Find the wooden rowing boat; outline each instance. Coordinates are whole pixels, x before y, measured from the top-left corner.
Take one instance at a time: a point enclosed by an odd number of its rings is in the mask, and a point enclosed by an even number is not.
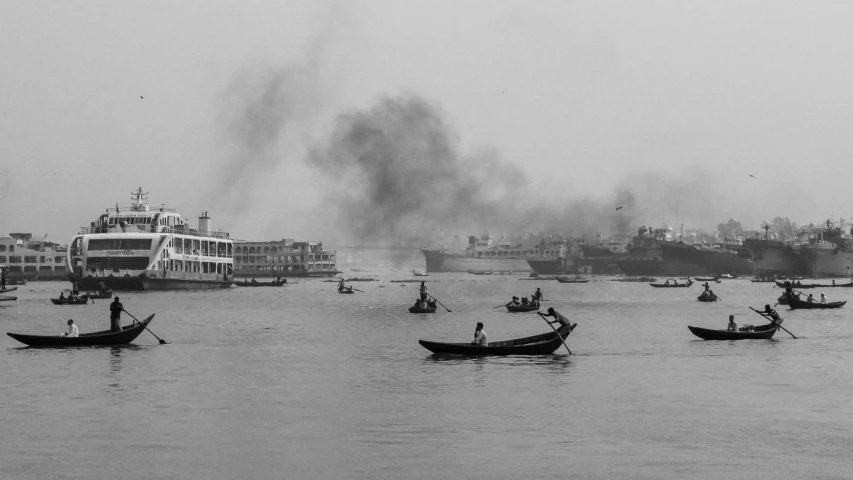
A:
[[[104,346],[128,344],[138,337],[146,327],[153,320],[153,314],[139,322],[134,322],[132,325],[124,326],[120,332],[113,332],[108,330],[81,334],[77,337],[51,336],[30,335],[11,333],[7,333],[7,335],[31,347],[66,347],[89,346]]]
[[[696,336],[705,340],[732,340],[755,339],[767,339],[772,338],[778,329],[777,324],[782,324],[781,318],[776,324],[770,323],[770,324],[753,327],[752,330],[747,330],[741,329],[738,331],[707,329],[699,327],[688,326],[688,329]]]
[[[7,301],[15,301],[19,298],[16,296],[2,296],[4,297],[0,297],[0,302]]]
[[[556,277],[556,278],[559,283],[587,283],[591,281],[588,279],[577,278],[559,277],[560,276]]]
[[[812,302],[803,301],[795,297],[790,297],[788,300],[788,306],[792,309],[833,309],[840,308],[846,304],[846,301],[822,303]]]
[[[280,281],[274,280],[270,282],[244,281],[233,281],[232,283],[237,286],[244,287],[276,287],[281,286],[287,283],[287,279],[281,279]]]
[[[718,300],[718,297],[714,294],[709,295],[705,295],[705,292],[697,297],[698,300],[702,302],[713,302]]]
[[[63,299],[58,299],[50,298],[51,302],[55,305],[81,305],[89,303],[89,299],[88,295],[83,295],[76,298],[70,299],[65,298]]]
[[[681,288],[690,287],[693,283],[691,279],[687,282],[682,284],[671,284],[649,283],[649,285],[655,288]]]
[[[527,312],[538,311],[540,307],[539,305],[535,306],[516,305],[508,304],[507,303],[506,307],[509,312]]]
[[[697,281],[704,282],[716,281],[717,279],[717,277],[695,277],[693,278]]]
[[[554,331],[528,337],[496,342],[491,342],[486,346],[473,345],[469,343],[448,343],[419,340],[419,344],[435,354],[446,354],[475,356],[488,355],[542,355],[554,353],[563,343],[564,339],[577,327],[576,323],[569,327],[564,325],[557,329],[558,335]]]
[[[6,280],[6,285],[26,285],[28,280],[26,278],[19,280],[12,280],[8,278]]]
[[[815,284],[796,284],[792,282],[790,286],[795,289],[811,289],[821,287],[826,287],[825,285]],[[785,283],[775,280],[775,284],[780,288],[786,288]]]
[[[13,288],[1,289],[0,290],[0,294],[9,292],[16,291],[18,287],[11,287]]]
[[[412,306],[407,310],[411,313],[435,313],[437,308],[437,306],[435,307],[429,308],[421,308],[416,306]]]

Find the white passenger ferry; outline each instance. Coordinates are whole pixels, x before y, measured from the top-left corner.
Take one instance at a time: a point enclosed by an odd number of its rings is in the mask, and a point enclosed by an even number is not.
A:
[[[134,202],[130,207],[110,208],[88,227],[83,227],[78,235],[73,238],[67,252],[67,263],[82,290],[95,290],[101,281],[114,290],[164,290],[224,288],[231,286],[233,278],[233,244],[227,232],[213,231],[210,217],[204,212],[199,218],[198,228],[192,230],[176,210],[164,208],[149,208],[146,194],[140,187],[131,197]]]

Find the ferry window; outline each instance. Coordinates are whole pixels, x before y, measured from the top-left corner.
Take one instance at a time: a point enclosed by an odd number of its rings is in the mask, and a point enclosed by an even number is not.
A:
[[[271,252],[270,251],[269,247],[264,247],[263,253],[267,254]]]
[[[0,252],[5,252],[6,250],[6,246],[4,245],[0,245]]]
[[[8,248],[8,250],[10,253],[14,252],[14,245],[10,245]]]
[[[5,263],[7,260],[6,256],[0,256],[0,263]]]
[[[24,260],[25,260],[25,263],[38,263],[37,261],[37,257],[35,256],[26,256]]]
[[[40,263],[46,263],[45,256],[40,256]],[[49,262],[49,258],[47,261]]]
[[[63,262],[64,261],[64,257],[60,256],[56,256],[54,259],[54,262],[59,263]]]
[[[48,272],[52,271],[52,267],[50,266],[46,266],[42,265],[44,266],[39,266],[39,271],[44,272]]]

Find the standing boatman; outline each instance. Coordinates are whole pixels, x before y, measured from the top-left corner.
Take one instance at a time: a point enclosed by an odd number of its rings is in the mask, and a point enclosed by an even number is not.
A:
[[[420,293],[422,301],[426,302],[428,295],[428,289],[424,282],[422,280],[420,287]]]
[[[122,330],[121,323],[120,315],[123,310],[123,306],[120,302],[118,296],[116,296],[113,301],[110,305],[110,314],[111,332],[117,332]]]
[[[535,293],[531,297],[539,302],[540,302],[544,300],[544,296],[541,291],[540,288],[537,288]]]

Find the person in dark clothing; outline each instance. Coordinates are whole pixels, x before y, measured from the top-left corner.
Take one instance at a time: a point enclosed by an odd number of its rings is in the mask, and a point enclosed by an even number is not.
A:
[[[121,322],[120,315],[123,310],[123,306],[120,302],[118,296],[116,296],[113,301],[110,305],[110,313],[111,331],[116,332],[121,330]]]

